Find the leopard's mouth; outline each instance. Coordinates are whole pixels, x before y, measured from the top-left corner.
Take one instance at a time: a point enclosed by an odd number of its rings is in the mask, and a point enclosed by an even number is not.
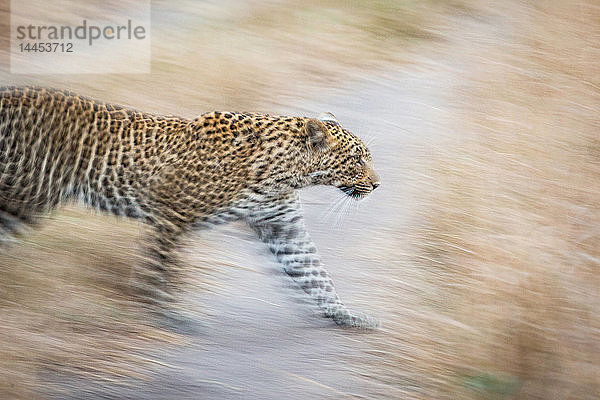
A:
[[[359,200],[367,196],[370,192],[371,191],[366,191],[362,188],[355,185],[347,186],[345,185],[341,185],[337,187],[343,191],[346,195],[357,200]]]

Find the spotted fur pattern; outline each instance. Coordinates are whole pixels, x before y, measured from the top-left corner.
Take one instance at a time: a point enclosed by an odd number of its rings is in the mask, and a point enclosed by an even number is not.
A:
[[[326,316],[342,326],[371,328],[377,325],[376,319],[350,311],[343,305],[306,229],[296,189],[313,185],[335,185],[351,197],[364,197],[379,185],[368,149],[359,139],[339,125],[329,113],[320,119],[272,116],[248,113],[211,112],[190,120],[184,118],[159,116],[100,102],[69,92],[49,89],[0,87],[0,237],[7,237],[24,224],[32,223],[38,215],[72,200],[114,214],[143,220],[154,228],[144,242],[144,257],[135,269],[134,290],[139,299],[159,307],[172,297],[178,262],[176,256],[179,238],[188,231],[237,220],[245,220],[274,254],[283,269],[315,302]]]

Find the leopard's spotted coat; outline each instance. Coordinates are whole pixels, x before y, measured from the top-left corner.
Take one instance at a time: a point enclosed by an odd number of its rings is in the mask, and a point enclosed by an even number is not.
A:
[[[351,133],[341,127],[330,115],[320,119],[226,112],[210,112],[192,120],[176,117],[157,116],[115,105],[100,102],[66,91],[27,87],[0,87],[0,237],[16,232],[22,223],[32,222],[36,216],[66,202],[76,200],[113,214],[142,219],[154,228],[145,242],[147,256],[136,269],[135,292],[140,298],[156,305],[171,297],[172,268],[177,262],[175,256],[178,239],[186,231],[240,219],[246,220],[262,241],[266,243],[284,269],[314,300],[326,316],[343,326],[374,327],[377,321],[362,314],[351,312],[343,305],[306,229],[296,189],[312,185],[335,185],[353,197],[363,197],[379,185],[367,147]]]

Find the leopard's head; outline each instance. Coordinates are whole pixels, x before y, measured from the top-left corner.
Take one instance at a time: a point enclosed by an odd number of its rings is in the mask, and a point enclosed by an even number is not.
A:
[[[309,156],[308,172],[313,184],[322,184],[335,186],[351,197],[358,199],[365,197],[380,185],[379,176],[375,173],[371,155],[366,145],[352,133],[342,127],[331,113],[323,113],[316,119],[308,119],[304,127]]]

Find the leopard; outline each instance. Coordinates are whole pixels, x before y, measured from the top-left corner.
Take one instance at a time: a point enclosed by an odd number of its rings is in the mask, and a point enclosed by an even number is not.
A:
[[[319,313],[344,328],[374,329],[380,326],[379,319],[346,307],[337,293],[332,279],[307,229],[298,190],[309,186],[326,185],[338,188],[347,196],[360,201],[380,185],[369,149],[357,136],[344,128],[330,112],[315,118],[299,116],[292,117],[255,113],[212,111],[193,118],[153,114],[79,95],[69,90],[29,86],[6,86],[0,88],[0,239],[18,236],[24,226],[35,226],[40,216],[71,202],[117,216],[139,220],[148,227],[141,241],[142,254],[132,267],[131,292],[135,298],[157,310],[167,310],[177,296],[178,252],[184,234],[235,221],[244,221],[269,250],[282,270],[309,296]]]

